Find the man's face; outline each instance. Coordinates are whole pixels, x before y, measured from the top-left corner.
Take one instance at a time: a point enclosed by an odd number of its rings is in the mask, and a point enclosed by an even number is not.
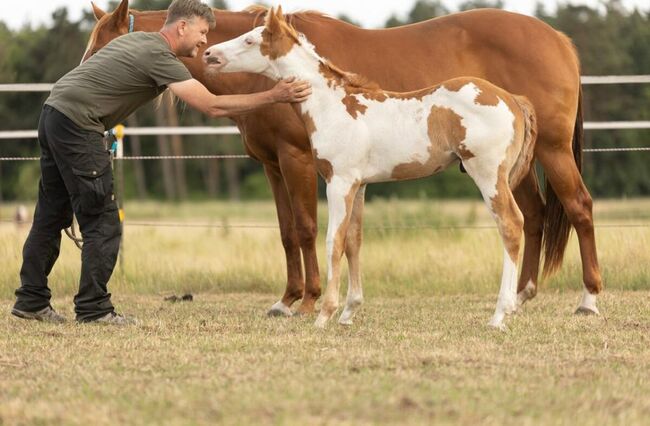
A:
[[[195,57],[198,53],[199,48],[207,43],[207,34],[209,30],[209,24],[205,19],[198,17],[194,17],[186,21],[179,21],[179,42],[176,54],[181,57]]]

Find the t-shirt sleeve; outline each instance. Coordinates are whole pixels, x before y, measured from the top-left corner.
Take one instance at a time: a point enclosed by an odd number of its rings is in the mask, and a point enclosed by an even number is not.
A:
[[[191,79],[192,77],[189,71],[181,61],[170,52],[163,52],[158,54],[150,61],[149,74],[157,86],[166,86],[171,83],[185,81]]]

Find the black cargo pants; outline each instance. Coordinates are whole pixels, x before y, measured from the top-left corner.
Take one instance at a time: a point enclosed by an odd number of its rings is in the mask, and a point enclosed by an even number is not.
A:
[[[40,161],[41,171],[38,200],[35,210],[33,224],[23,249],[23,263],[20,273],[21,287],[15,291],[17,298],[15,308],[25,311],[33,312],[49,306],[51,294],[48,284],[48,276],[59,254],[62,230],[71,225],[74,210],[83,239],[81,275],[78,294],[74,298],[76,316],[78,321],[88,321],[96,319],[114,310],[107,288],[107,283],[115,266],[121,238],[121,225],[116,204],[114,200],[110,155],[104,145],[102,134],[81,129],[64,115],[49,105],[45,105],[40,116],[38,138],[42,153]]]

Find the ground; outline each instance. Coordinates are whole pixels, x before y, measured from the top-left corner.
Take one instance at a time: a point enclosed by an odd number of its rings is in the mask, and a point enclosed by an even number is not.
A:
[[[650,309],[648,201],[597,203],[597,234],[606,289],[599,301],[602,317],[573,315],[580,296],[579,258],[574,237],[561,274],[543,283],[538,296],[508,320],[506,333],[486,327],[496,302],[501,253],[494,229],[432,230],[428,225],[481,227],[489,223],[479,205],[468,203],[449,204],[370,202],[362,262],[366,300],[353,326],[344,327],[332,322],[324,332],[312,326],[315,317],[267,318],[264,312],[277,300],[283,286],[284,260],[276,228],[233,228],[242,223],[273,226],[273,204],[178,206],[143,204],[127,209],[126,255],[110,286],[118,310],[137,316],[140,324],[121,328],[70,323],[60,326],[18,320],[9,315],[20,261],[20,248],[28,229],[4,223],[0,231],[0,424],[215,424],[376,424],[646,424],[650,414]],[[78,273],[78,253],[70,242],[64,240],[61,258],[52,275],[53,305],[69,318],[73,318],[71,302]],[[134,226],[151,219],[166,222],[229,224],[231,229]],[[163,296],[193,292],[194,302],[168,303]],[[0,210],[6,219],[12,206]]]

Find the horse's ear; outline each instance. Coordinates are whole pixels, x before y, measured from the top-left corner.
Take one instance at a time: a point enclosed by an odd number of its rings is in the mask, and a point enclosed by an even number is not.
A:
[[[104,11],[100,8],[93,2],[91,0],[92,10],[93,8],[93,13],[97,21],[99,21],[102,17],[106,15],[106,12]]]
[[[119,6],[113,11],[112,16],[112,20],[117,27],[124,26],[128,26],[129,2],[128,0],[122,0]]]

